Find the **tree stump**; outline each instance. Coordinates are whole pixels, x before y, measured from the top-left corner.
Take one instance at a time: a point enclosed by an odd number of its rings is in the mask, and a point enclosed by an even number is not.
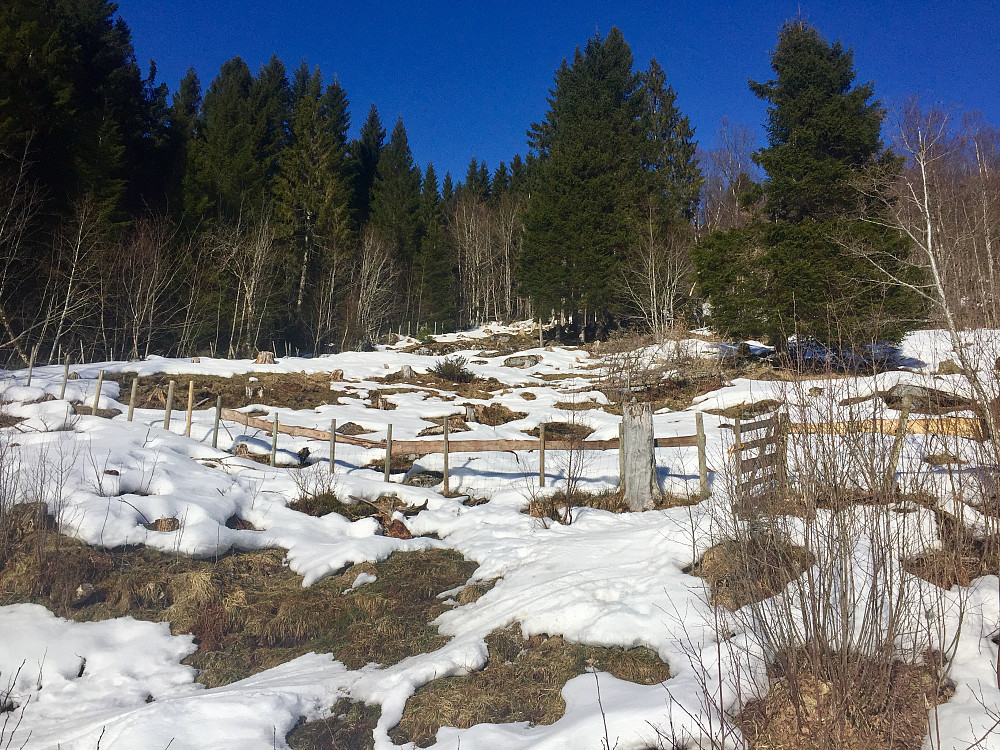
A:
[[[632,403],[623,405],[622,435],[624,500],[630,511],[639,511],[653,508],[656,502],[662,496],[657,477],[655,463],[651,406],[647,404]]]
[[[410,365],[403,365],[400,370],[397,376],[400,380],[407,381],[412,380],[416,378],[416,375],[413,369]]]
[[[274,353],[270,351],[259,351],[256,359],[254,363],[259,365],[266,364],[276,364],[275,360]]]

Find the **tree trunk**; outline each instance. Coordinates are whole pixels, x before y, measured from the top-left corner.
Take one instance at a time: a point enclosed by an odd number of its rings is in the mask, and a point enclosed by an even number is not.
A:
[[[626,504],[630,511],[639,511],[652,508],[662,495],[657,477],[655,464],[651,405],[647,404],[625,404],[623,410],[622,437],[624,494]]]

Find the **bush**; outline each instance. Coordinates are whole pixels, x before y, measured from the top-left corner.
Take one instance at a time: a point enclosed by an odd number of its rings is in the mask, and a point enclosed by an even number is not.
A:
[[[430,370],[431,374],[441,379],[449,381],[453,383],[471,383],[475,378],[475,374],[466,367],[468,360],[460,356],[455,356],[437,360],[434,366]]]

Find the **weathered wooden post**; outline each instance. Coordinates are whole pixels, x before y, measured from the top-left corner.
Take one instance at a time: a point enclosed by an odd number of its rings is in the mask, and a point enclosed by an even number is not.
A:
[[[788,438],[790,431],[790,420],[787,412],[783,412],[778,416],[779,422],[778,442],[776,447],[777,455],[777,490],[784,494],[787,492],[788,485],[787,476],[788,446]]]
[[[64,370],[62,383],[59,398],[60,400],[64,399],[67,385],[69,377],[69,372],[70,358],[68,354],[66,355],[64,366]]]
[[[137,394],[139,378],[138,376],[133,379],[130,396],[127,418],[127,422],[132,422],[134,417],[135,403],[137,399]]]
[[[539,348],[544,349],[544,336],[543,323],[542,318],[539,318]]]
[[[330,427],[329,448],[330,457],[329,462],[329,471],[332,476],[335,472],[336,439],[336,420],[332,419]]]
[[[168,392],[165,404],[164,423],[163,429],[169,431],[171,419],[171,414],[173,406],[174,393],[176,381],[170,379],[168,386]]]
[[[905,438],[907,431],[907,423],[912,407],[912,401],[910,395],[903,396],[902,407],[895,434],[894,441],[889,463],[886,474],[886,482],[887,486],[890,491],[895,488],[895,477]]]
[[[545,487],[545,426],[543,422],[539,427],[539,487]]]
[[[186,417],[185,437],[190,437],[191,433],[193,410],[194,388],[194,381],[189,379],[188,395]]]
[[[475,407],[473,404],[465,404],[465,417],[464,421],[469,422],[476,422]]]
[[[220,421],[222,406],[222,397],[220,394],[217,399],[215,414],[215,419],[212,445],[213,449],[218,449],[218,441],[220,426]]]
[[[700,411],[695,413],[698,457],[699,477],[699,494],[702,499],[706,499],[709,495],[707,463],[706,438],[703,415]]]
[[[618,461],[619,483],[619,490],[624,492],[624,460],[623,437],[623,429],[622,422],[620,422],[618,428]]]
[[[92,409],[92,415],[96,416],[98,412],[98,404],[102,389],[104,376],[105,372],[102,369],[99,373]]]
[[[384,481],[387,483],[391,482],[390,474],[392,443],[392,426],[390,423],[387,427],[386,450],[384,470]]]
[[[446,414],[443,423],[443,493],[446,497],[449,493],[449,418]]]
[[[275,468],[276,460],[276,454],[279,424],[278,413],[274,412],[274,421],[272,435],[272,443],[270,455],[270,466]]]
[[[629,403],[623,406],[622,434],[624,457],[624,498],[629,511],[639,511],[652,508],[661,495],[656,473],[652,416],[650,404]]]
[[[737,416],[734,420],[733,432],[734,434],[734,442],[732,450],[734,458],[735,477],[738,485],[742,471],[742,442],[741,419]]]

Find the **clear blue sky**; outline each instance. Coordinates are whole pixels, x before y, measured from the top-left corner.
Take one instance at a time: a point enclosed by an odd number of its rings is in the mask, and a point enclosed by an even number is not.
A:
[[[769,58],[780,25],[800,11],[827,37],[854,47],[859,80],[874,80],[878,96],[891,108],[915,93],[930,101],[983,111],[989,121],[1000,126],[1000,4],[994,0],[953,1],[791,2],[598,1],[442,0],[435,2],[340,2],[318,0],[119,0],[119,11],[132,30],[137,57],[143,65],[155,58],[160,75],[173,91],[188,66],[194,65],[206,89],[224,60],[239,54],[254,70],[276,53],[291,70],[303,59],[320,66],[327,78],[338,76],[351,101],[353,135],[374,101],[388,131],[401,114],[416,161],[422,166],[432,160],[441,176],[447,169],[460,179],[472,155],[486,160],[491,169],[525,149],[525,130],[544,115],[555,68],[598,30],[604,35],[614,24],[622,30],[640,68],[656,56],[678,94],[678,105],[694,124],[700,144],[710,147],[722,116],[751,127],[762,142],[765,106],[748,91],[746,79],[770,77]]]

